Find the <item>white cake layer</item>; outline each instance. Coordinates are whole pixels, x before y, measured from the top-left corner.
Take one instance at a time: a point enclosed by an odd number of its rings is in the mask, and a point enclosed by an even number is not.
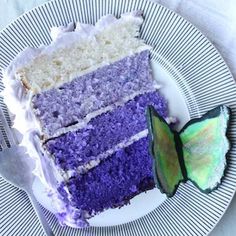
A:
[[[49,46],[45,46],[35,50],[33,49],[28,49],[28,63],[25,63],[15,71],[15,77],[21,80],[26,87],[36,93],[38,93],[42,90],[46,90],[51,88],[58,87],[64,83],[70,81],[74,78],[96,69],[101,66],[109,64],[122,58],[147,49],[151,49],[139,38],[138,38],[140,26],[143,20],[139,12],[132,12],[134,13],[124,14],[118,19],[111,15],[104,16],[94,25],[87,25],[78,23],[75,30],[71,31],[74,25],[70,24],[66,27],[54,27],[51,32],[54,40]]]

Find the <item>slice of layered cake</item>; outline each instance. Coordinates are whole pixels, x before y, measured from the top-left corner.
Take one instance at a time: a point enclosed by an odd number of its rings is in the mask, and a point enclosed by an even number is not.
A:
[[[37,162],[37,168],[35,172],[46,186],[52,199],[56,214],[61,223],[74,227],[83,227],[88,225],[86,220],[108,208],[120,207],[128,203],[131,198],[144,191],[154,188],[154,179],[152,171],[152,158],[148,152],[149,145],[147,125],[145,111],[148,105],[153,106],[163,118],[167,118],[168,112],[167,103],[158,90],[160,86],[152,78],[150,63],[149,47],[139,38],[139,30],[142,20],[140,12],[134,12],[123,15],[118,19],[111,15],[104,16],[94,25],[89,25],[78,23],[76,25],[70,24],[66,27],[56,27],[52,29],[53,42],[48,46],[42,46],[37,49],[28,48],[18,56],[9,66],[6,71],[4,81],[6,87],[5,92],[5,101],[11,111],[15,114],[14,126],[24,135],[20,145],[27,147],[29,153]]]

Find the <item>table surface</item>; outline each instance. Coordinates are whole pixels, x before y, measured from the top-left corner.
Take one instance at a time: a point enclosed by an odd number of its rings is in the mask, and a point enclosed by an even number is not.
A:
[[[33,0],[29,1],[15,0],[1,0],[0,15],[1,15],[0,22],[0,30],[6,26],[9,23],[20,15],[36,6],[41,4],[47,1],[48,0]],[[210,236],[231,236],[235,234],[236,234],[236,197],[235,195],[229,207],[223,217],[211,233]],[[165,0],[163,1],[159,0],[155,0],[158,2],[171,8],[171,6],[175,6],[180,3],[181,0]],[[211,2],[208,4],[211,4],[212,0],[205,0],[205,2]],[[220,2],[223,0],[217,0]],[[227,3],[225,4],[228,4],[228,0]]]

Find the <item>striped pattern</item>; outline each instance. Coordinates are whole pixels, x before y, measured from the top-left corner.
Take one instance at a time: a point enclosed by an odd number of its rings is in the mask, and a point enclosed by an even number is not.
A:
[[[127,235],[131,236],[156,235],[205,235],[209,233],[224,213],[234,194],[236,185],[236,152],[235,148],[236,138],[236,100],[236,87],[228,68],[219,54],[213,46],[194,26],[173,12],[148,0],[139,1],[133,0],[128,1],[122,0],[105,0],[101,1],[93,0],[54,0],[25,14],[0,33],[0,67],[4,67],[26,46],[38,46],[42,43],[46,44],[50,43],[49,28],[55,25],[62,25],[72,21],[78,21],[86,23],[94,23],[103,15],[110,13],[118,15],[123,12],[139,9],[143,10],[145,19],[141,29],[141,36],[149,44],[153,45],[152,59],[163,66],[177,83],[186,101],[191,117],[197,117],[212,108],[220,104],[225,104],[231,107],[233,112],[233,118],[230,125],[229,137],[233,143],[228,159],[228,168],[223,179],[222,184],[217,190],[208,195],[201,193],[190,183],[180,186],[175,197],[167,200],[158,208],[144,217],[133,222],[118,226],[110,227],[93,227],[82,230],[77,230],[67,227],[60,227],[52,213],[46,212],[47,218],[56,235],[70,235],[116,236]],[[0,235],[24,235],[39,236],[43,235],[43,231],[31,206],[28,201],[27,196],[16,188],[12,187],[0,178]],[[2,105],[2,97],[0,100]]]

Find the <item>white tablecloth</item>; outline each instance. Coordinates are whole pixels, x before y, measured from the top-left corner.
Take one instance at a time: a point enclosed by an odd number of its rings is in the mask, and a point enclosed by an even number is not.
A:
[[[223,56],[235,78],[236,78],[236,0],[151,0],[161,4],[175,11],[184,17],[200,29],[211,41],[217,48]],[[47,1],[48,0],[0,0],[0,30],[18,16],[34,7]],[[231,236],[236,235],[236,197],[234,197],[233,201],[220,222],[213,231],[210,236]]]

